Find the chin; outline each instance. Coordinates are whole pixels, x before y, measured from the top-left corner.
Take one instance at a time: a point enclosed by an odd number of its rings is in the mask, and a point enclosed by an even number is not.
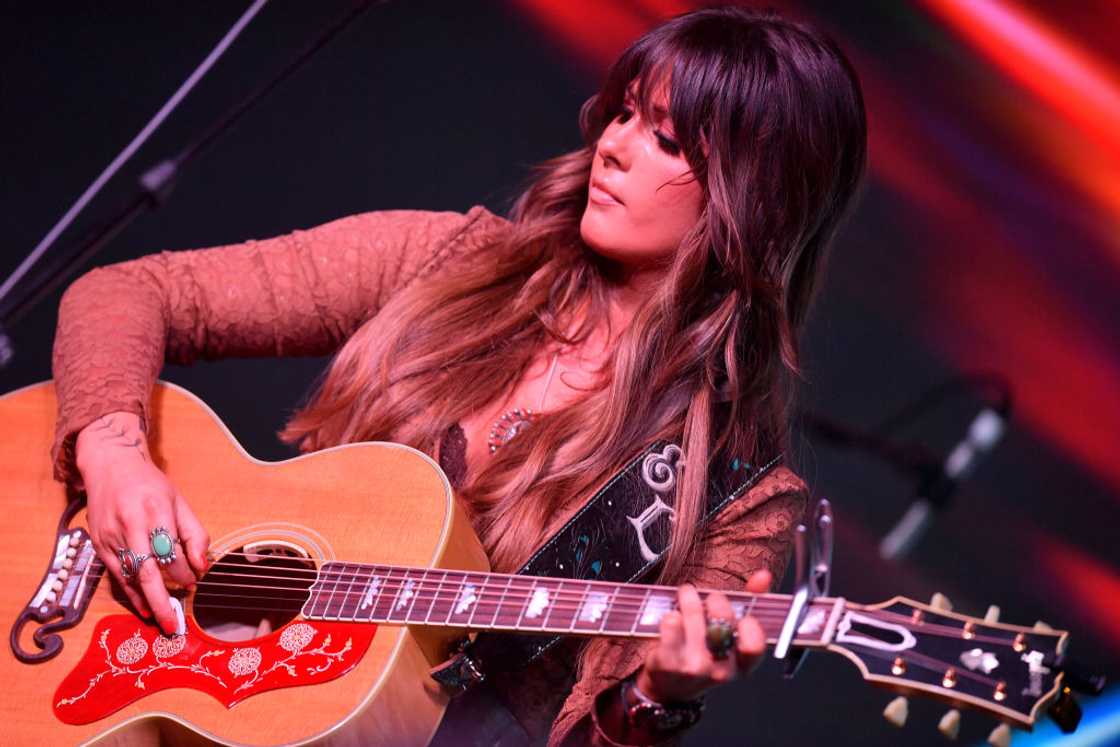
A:
[[[621,259],[625,258],[625,252],[618,251],[619,241],[616,232],[604,224],[603,216],[596,214],[593,208],[588,207],[584,212],[580,225],[580,236],[584,243],[597,254],[613,259]]]

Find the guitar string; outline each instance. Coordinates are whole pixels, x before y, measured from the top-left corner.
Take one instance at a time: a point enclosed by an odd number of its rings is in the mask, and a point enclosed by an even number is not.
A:
[[[328,597],[323,603],[328,607],[339,601],[336,597],[344,597],[342,604],[359,601],[366,595],[362,589],[351,589],[341,593],[337,590],[329,591],[312,587],[287,587],[239,584],[220,582],[200,582],[195,586],[262,589],[270,591],[286,591],[301,594],[309,601],[313,595]],[[479,590],[475,603],[486,602],[486,596],[498,597],[510,602],[527,603],[533,599],[537,591],[527,587],[505,589],[496,587],[488,590]],[[411,590],[417,600],[430,599],[434,602],[443,599],[454,602],[464,591],[461,587],[452,594],[452,589],[440,590],[434,582],[428,586],[413,586]],[[601,602],[581,592],[574,591],[549,594],[548,606],[566,605],[577,608]],[[644,590],[626,591],[627,597],[616,595],[609,605],[613,609],[623,610],[642,609],[648,606]],[[760,600],[755,603],[753,612],[777,612],[784,615],[788,613],[789,603],[778,600],[765,601]],[[380,601],[384,592],[392,591],[394,600],[397,592],[408,589],[407,585],[395,585],[387,584],[380,587],[375,595]],[[198,594],[206,596],[220,596],[217,592],[205,591]],[[269,598],[262,595],[253,595],[253,598]],[[741,601],[745,604],[747,600],[729,599],[736,602]],[[675,597],[670,603],[676,605]],[[237,596],[231,593],[222,596]]]
[[[623,587],[617,589],[629,597],[616,594],[610,608],[625,611],[644,608],[646,604],[645,588],[661,590],[667,595],[676,595],[673,587],[634,586],[630,588]],[[418,600],[430,593],[432,602],[428,607],[435,608],[437,598],[454,589],[457,582],[459,595],[463,591],[465,579],[451,580],[449,589],[441,589],[448,584],[448,579],[430,579],[411,579],[418,582],[413,588]],[[550,605],[554,608],[570,609],[565,603],[575,603],[577,609],[587,603],[589,590],[582,591],[543,587],[553,595]],[[308,587],[285,587],[214,581],[199,581],[196,586],[215,587],[250,588],[298,592],[309,601],[314,584]],[[776,598],[766,599],[761,596],[755,597],[755,604],[752,612],[756,617],[765,613],[767,606],[776,603],[780,606],[776,611],[784,617],[788,612],[788,602],[792,597],[776,594]],[[530,586],[508,585],[505,589],[504,599],[524,605],[541,586],[533,586],[531,581]],[[923,623],[920,632],[948,637],[961,637],[961,628],[941,624]],[[329,598],[324,602],[326,610],[335,603],[334,596],[340,591],[336,586],[344,580],[324,579],[321,583],[335,582],[336,588],[328,591],[324,588],[317,589],[317,595],[327,594]],[[1008,638],[982,635],[974,635],[969,638],[962,638],[974,643],[1009,644]],[[267,578],[290,580],[281,576],[254,575],[223,571],[212,571],[223,575],[244,578]],[[379,597],[385,591],[395,592],[407,587],[407,583],[384,582],[379,588]],[[343,593],[346,597],[338,604],[344,608],[355,594],[360,598],[364,594],[363,589],[347,588]],[[878,611],[877,616],[911,622],[908,616],[888,611]],[[730,601],[744,601],[744,597],[749,598],[750,592],[724,592],[730,595]],[[500,590],[483,588],[480,592],[479,604],[485,601],[485,595],[501,595]],[[815,604],[831,606],[835,598],[822,597],[815,600]],[[373,577],[339,574],[340,579],[351,578],[361,578],[366,581]],[[252,598],[298,601],[284,597],[267,597],[259,595]],[[213,591],[205,591],[208,596],[242,596],[233,594],[223,595]],[[448,571],[448,575],[465,575],[470,571]],[[595,581],[610,588],[615,587],[611,581]],[[593,583],[565,578],[569,586],[573,583]],[[710,594],[710,590],[699,590],[701,595]],[[393,579],[408,582],[408,578]],[[636,595],[642,595],[642,600],[635,599]],[[672,609],[676,609],[675,599],[672,604]],[[523,578],[511,575],[511,579]]]
[[[206,604],[207,597],[221,596],[266,601],[291,602],[293,607],[297,606],[301,608],[310,602],[310,595],[305,595],[303,599],[282,597],[258,596],[249,596],[234,594],[218,594],[209,591],[201,600],[196,597],[195,602],[196,606],[213,609],[225,607],[220,604]],[[509,605],[518,605],[510,613],[521,615],[521,609],[532,599],[526,596],[518,597],[507,595],[503,598],[496,591],[492,596],[500,602],[484,598],[476,599],[471,605],[476,609],[486,605],[494,605],[496,611]],[[405,616],[414,614],[418,606],[429,615],[436,608],[437,596],[417,598],[415,603],[409,601],[405,603],[411,607]],[[756,609],[750,614],[757,619],[784,619],[788,614],[788,609]],[[616,604],[605,604],[603,615],[608,615],[613,612],[637,614],[643,609],[642,605]],[[549,602],[543,610],[577,611],[586,608],[586,604],[561,601]],[[338,613],[345,611],[349,603],[353,604],[354,610],[351,616],[355,616],[362,610],[357,599],[352,598],[339,605]],[[331,616],[329,610],[338,600],[331,600],[323,605],[323,611],[312,615]],[[396,603],[390,602],[389,611],[383,617],[389,618],[397,612]],[[450,614],[455,607],[454,600],[447,600],[450,604],[446,611],[450,621]],[[666,611],[674,610],[679,612],[679,608],[674,603]],[[261,605],[260,610],[280,609]],[[430,601],[426,608],[420,605]],[[375,608],[377,603],[369,605]]]
[[[588,598],[588,592],[536,586],[530,581],[529,586],[521,585],[506,590],[504,598],[513,602],[525,603],[537,591],[543,589],[550,593],[550,605],[556,606],[563,602],[574,602],[577,608],[583,606]],[[412,590],[419,601],[421,594],[431,594],[433,604],[438,597],[452,592],[461,593],[467,579],[428,579],[410,579],[416,582]],[[634,608],[643,609],[646,604],[646,588],[654,589],[675,596],[675,587],[635,585],[629,588],[620,585],[619,590],[630,597],[616,597],[610,608],[626,611]],[[340,590],[336,587],[348,578],[369,581],[372,577],[353,574],[339,574],[341,578],[337,581],[332,578],[320,579],[315,583],[335,583],[336,589],[319,588],[316,593],[330,597],[325,603],[327,608],[336,601],[333,596],[340,593],[345,597],[340,604],[347,605],[355,596],[360,599],[365,593],[364,588]],[[309,599],[315,584],[308,587],[286,587],[201,581],[196,586],[223,586],[237,588],[255,588],[279,591],[289,591],[307,594]],[[787,614],[791,597],[777,594],[777,598],[768,599],[756,596],[754,612],[763,613],[768,605],[778,604],[781,615]],[[961,629],[948,625],[922,622],[920,632],[935,633],[951,637],[961,637]],[[388,579],[378,587],[378,596],[387,591],[398,592],[408,585],[392,581],[409,581],[409,578]],[[1008,644],[1008,639],[977,634],[965,640],[981,643]],[[283,576],[244,574],[218,571],[213,573],[242,578],[267,578],[290,580]],[[729,601],[745,603],[751,593],[718,590],[729,596]],[[887,611],[876,611],[878,617],[910,622],[910,616]],[[836,599],[827,597],[814,600],[818,606],[831,606]],[[502,595],[497,589],[482,589],[483,594]],[[579,580],[563,579],[569,585],[586,583]],[[698,590],[703,597],[716,590]],[[216,592],[206,591],[206,595],[217,596]],[[450,571],[455,574],[467,574],[463,571]],[[613,582],[594,582],[609,585]],[[675,599],[672,608],[677,609]],[[448,589],[441,588],[449,583]],[[511,576],[515,580],[521,577]]]
[[[442,586],[449,574],[464,574],[460,584],[468,582],[467,576],[474,573],[491,578],[507,578],[534,583],[534,579],[544,579],[551,582],[565,581],[569,584],[596,583],[613,586],[615,582],[598,581],[589,579],[564,579],[553,577],[532,577],[515,574],[500,574],[468,571],[456,569],[421,569],[396,566],[378,566],[374,564],[349,563],[341,561],[325,561],[343,566],[341,570],[296,568],[287,570],[313,575],[323,583],[334,582],[336,586],[331,593],[338,592],[337,585],[348,581],[352,584],[355,580],[370,581],[376,574],[362,572],[367,571],[397,572],[405,575],[400,579],[388,577],[380,588],[396,590],[400,588],[400,584],[394,585],[391,581],[408,581],[408,573],[419,573],[426,578],[411,578],[419,584],[438,583]],[[947,625],[922,622],[922,632],[944,631],[951,636],[960,636],[960,628]],[[629,589],[622,587],[626,593],[644,594],[646,588],[651,588],[675,594],[675,587],[644,585],[632,585]],[[283,576],[268,576],[261,574],[244,574],[228,571],[215,571],[211,573],[245,578],[272,578],[282,580],[290,580]],[[879,616],[906,622],[910,621],[910,615],[883,610],[876,612]],[[970,640],[980,642],[1005,643],[1005,639],[974,635]],[[751,596],[751,592],[717,590],[734,597]],[[425,570],[429,574],[447,571],[445,578],[438,581],[426,577]],[[230,555],[260,556],[254,553],[226,553]],[[571,593],[578,596],[584,593],[579,591],[559,591],[560,594]],[[786,602],[793,598],[789,595],[776,595]],[[821,597],[816,600],[831,602],[836,598]],[[352,573],[344,569],[350,565],[357,566]],[[330,578],[321,577],[320,572],[330,573]],[[973,623],[984,624],[982,620],[973,618]],[[698,590],[703,595],[715,590]],[[555,590],[545,587],[550,593]],[[356,592],[347,589],[347,594]]]
[[[331,578],[320,577],[324,569],[284,568],[285,573],[290,570],[315,576],[317,581],[325,583],[334,582],[336,586],[332,593],[338,591],[337,584],[360,579],[364,581],[372,580],[375,576],[362,570],[405,573],[400,579],[390,577],[384,581],[408,581],[408,573],[431,574],[447,571],[445,577],[437,582],[430,578],[411,578],[419,584],[435,583],[443,585],[451,574],[460,574],[464,576],[460,583],[468,583],[470,574],[480,575],[486,578],[506,578],[534,583],[534,579],[542,579],[551,582],[564,582],[568,584],[603,584],[612,589],[616,582],[602,581],[591,579],[575,579],[552,577],[535,577],[516,574],[500,574],[488,572],[433,568],[429,569],[394,566],[379,566],[375,564],[348,563],[340,561],[325,561],[329,563],[357,566],[353,572],[325,569]],[[765,592],[758,593],[722,590],[698,590],[702,595],[716,591],[735,597],[752,596],[761,600],[766,593],[788,602],[793,596]],[[643,593],[648,588],[676,594],[676,587],[635,584],[627,585],[619,582],[626,593]],[[206,575],[227,575],[241,578],[291,580],[285,576],[270,576],[262,574],[243,574],[230,571],[212,571]],[[922,622],[920,627],[923,632],[942,630],[954,635],[960,635],[960,629],[950,625]],[[912,622],[910,615],[887,610],[875,611],[878,616],[904,622]],[[986,642],[1005,642],[1000,638],[976,636],[967,640]],[[383,583],[381,588],[399,590],[400,584]],[[833,603],[836,599],[831,597],[818,597],[817,602]],[[967,616],[975,624],[986,625],[982,619]],[[227,555],[260,556],[254,553],[227,553]],[[577,596],[584,592],[572,591]],[[1036,634],[1045,631],[1028,631]],[[549,592],[554,590],[546,587]]]
[[[355,608],[351,614],[344,616],[356,619],[361,610],[357,602],[362,598],[360,592],[350,590],[342,601],[332,598],[324,601],[322,611],[311,613],[317,616],[330,617],[329,611],[334,604],[339,603],[338,615],[342,616],[352,602]],[[407,602],[409,609],[402,618],[407,621],[417,608],[427,603],[426,617],[429,617],[441,598],[438,589],[423,589],[415,590],[416,600]],[[521,615],[520,608],[532,599],[531,595],[507,594],[503,595],[496,590],[488,593],[498,598],[498,603],[481,596],[471,604],[476,608],[493,603],[496,612],[507,602],[518,605],[516,614]],[[788,605],[783,604],[779,608],[755,607],[750,614],[757,619],[768,622],[773,620],[784,621],[788,614]],[[578,610],[586,606],[586,601],[581,594],[575,593],[580,599],[573,605],[574,598],[553,600],[548,603],[549,609],[565,611]],[[921,633],[961,639],[961,629],[930,625],[922,628]],[[646,607],[644,601],[636,605],[616,602],[607,605],[611,612],[629,613],[635,609],[639,612]],[[1008,639],[977,635],[967,640],[974,643],[1011,644]],[[301,608],[311,601],[310,589],[289,588],[276,590],[287,590],[304,594]],[[261,596],[250,597],[255,600],[271,600],[298,603],[298,598]],[[391,621],[397,603],[395,598],[389,602],[389,612],[378,616]],[[229,594],[207,591],[203,599],[216,596],[243,597],[245,595]],[[447,619],[450,623],[450,614],[456,600],[443,598],[451,603],[447,611]],[[672,601],[669,610],[680,611],[676,601]],[[227,608],[223,605],[211,605],[203,604],[201,606],[211,608]],[[371,604],[374,610],[384,602],[376,601]],[[254,609],[268,610],[273,608],[265,606]],[[892,616],[907,618],[889,613],[881,613]],[[828,602],[819,605],[832,607]],[[397,591],[404,587],[399,586],[392,590]],[[257,588],[272,589],[276,587],[262,587]],[[432,592],[430,597],[423,592]]]
[[[392,622],[417,622],[410,617],[418,611],[424,612],[424,622],[428,622],[439,598],[418,597],[415,602],[405,602],[411,608],[395,621],[392,616],[398,613],[395,602],[390,602],[390,610],[375,616],[382,620]],[[328,600],[319,611],[310,611],[311,616],[324,618],[337,617],[358,620],[363,610],[352,597],[339,602],[339,608],[335,614],[330,614],[330,609],[338,600]],[[493,604],[495,616],[491,624],[496,624],[497,614],[506,602],[517,605],[516,609],[504,614],[523,616],[522,608],[530,598],[507,595],[503,598],[495,591],[498,602],[481,598],[471,604],[476,609]],[[253,596],[253,600],[268,600],[293,603],[290,607],[279,608],[270,606],[235,607],[239,609],[255,609],[261,611],[279,611],[301,609],[311,601],[309,595],[301,599],[283,597]],[[783,623],[788,615],[788,606],[780,609],[755,609],[749,614],[765,626],[770,623]],[[543,611],[547,615],[553,612],[576,613],[586,605],[582,603],[573,604],[551,601]],[[609,604],[602,615],[607,617],[613,612],[638,615],[645,605]],[[195,604],[206,609],[230,609],[229,605],[204,603],[206,598],[217,596],[245,598],[244,595],[207,592],[202,601],[196,600]],[[986,636],[975,636],[969,639],[962,639],[977,644],[1010,645],[1011,640]],[[922,633],[944,638],[961,639],[959,629],[948,628],[945,632],[922,629]],[[443,613],[447,623],[451,623],[455,600],[448,600],[453,603]],[[374,602],[367,618],[360,619],[373,622],[378,603]],[[667,611],[681,611],[674,601]],[[349,609],[350,603],[354,603],[354,610]],[[426,608],[422,605],[430,601]]]

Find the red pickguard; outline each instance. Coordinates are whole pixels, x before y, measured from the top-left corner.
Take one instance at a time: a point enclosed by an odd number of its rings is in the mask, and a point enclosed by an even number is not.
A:
[[[240,642],[226,642],[207,635],[187,616],[187,634],[170,638],[162,636],[156,627],[128,614],[104,617],[95,628],[89,648],[75,669],[63,680],[54,695],[53,710],[63,723],[80,724],[94,722],[155,691],[183,687],[208,693],[228,708],[248,697],[271,689],[316,684],[334,679],[349,671],[366,653],[377,626],[365,623],[295,621],[263,638]]]

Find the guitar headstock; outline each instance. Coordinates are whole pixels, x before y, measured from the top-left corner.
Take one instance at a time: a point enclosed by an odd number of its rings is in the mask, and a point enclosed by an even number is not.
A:
[[[1041,623],[1032,628],[998,623],[998,608],[992,607],[983,619],[952,612],[947,600],[937,594],[931,604],[923,604],[900,596],[876,605],[847,605],[828,648],[853,660],[868,680],[904,693],[919,693],[948,701],[954,708],[963,706],[986,711],[1002,720],[1030,730],[1042,707],[1048,704],[1062,689],[1062,674],[1059,664],[1069,635],[1066,631],[1054,630]]]

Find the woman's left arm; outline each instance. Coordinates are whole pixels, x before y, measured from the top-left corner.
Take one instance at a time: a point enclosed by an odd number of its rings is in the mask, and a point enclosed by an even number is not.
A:
[[[793,530],[805,511],[808,495],[805,484],[789,470],[780,466],[718,515],[706,529],[698,551],[687,572],[687,582],[681,591],[681,612],[665,616],[660,639],[646,641],[601,639],[589,644],[578,681],[554,723],[548,745],[567,744],[657,744],[671,741],[674,735],[647,733],[625,721],[621,700],[621,685],[632,681],[649,698],[661,702],[687,700],[751,667],[765,647],[756,621],[740,623],[740,650],[724,662],[714,661],[703,643],[705,612],[694,588],[763,591],[762,586],[769,587],[771,578],[780,581],[791,551]],[[728,603],[723,595],[717,595],[713,615],[732,617],[719,611]]]

